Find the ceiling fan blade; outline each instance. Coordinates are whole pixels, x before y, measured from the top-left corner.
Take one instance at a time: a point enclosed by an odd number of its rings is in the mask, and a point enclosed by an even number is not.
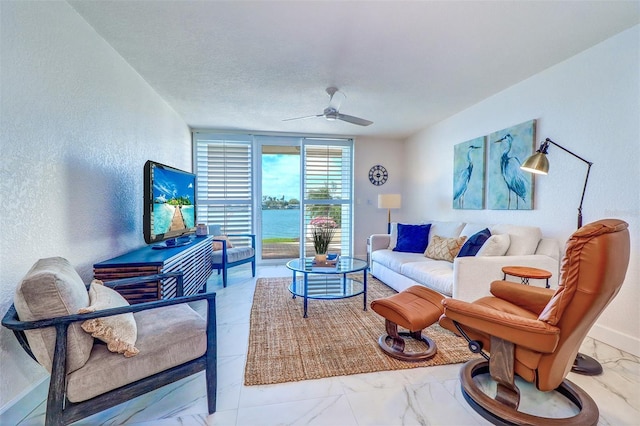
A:
[[[296,120],[313,118],[322,117],[325,115],[323,114],[317,114],[319,115],[314,115],[298,117],[292,118],[284,119],[281,121],[289,121]]]
[[[356,117],[344,114],[338,113],[337,114],[336,118],[343,121],[362,126],[367,126],[373,124],[373,122],[371,121]]]
[[[330,97],[329,105],[328,108],[334,109],[338,111],[342,103],[346,99],[346,95],[338,89],[334,87],[328,87],[326,90]]]

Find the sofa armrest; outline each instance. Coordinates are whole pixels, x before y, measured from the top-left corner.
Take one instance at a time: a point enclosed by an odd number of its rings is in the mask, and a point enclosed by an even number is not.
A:
[[[390,234],[374,234],[369,237],[369,249],[371,253],[377,250],[385,249],[389,248],[390,242]]]
[[[518,256],[486,256],[462,257],[454,259],[453,284],[452,298],[472,302],[481,297],[489,296],[491,282],[503,279],[502,266],[525,266],[543,269],[551,272],[552,276],[549,280],[550,286],[555,288],[558,284],[559,261],[550,256],[542,255],[522,255]],[[507,278],[513,281],[513,277]],[[535,283],[535,279],[530,282]]]

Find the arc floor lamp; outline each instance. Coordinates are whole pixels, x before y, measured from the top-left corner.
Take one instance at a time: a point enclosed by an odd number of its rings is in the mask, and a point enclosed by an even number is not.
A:
[[[531,173],[547,175],[549,170],[549,163],[547,158],[548,150],[550,144],[554,145],[587,164],[587,170],[579,206],[578,209],[577,226],[579,229],[582,225],[582,207],[588,180],[591,167],[593,163],[585,159],[556,143],[547,137],[541,144],[539,149],[522,163],[521,169]],[[602,367],[598,361],[584,354],[578,353],[574,362],[572,369],[573,372],[588,375],[597,375],[602,373]]]
[[[588,161],[569,150],[556,143],[547,137],[541,144],[540,148],[536,152],[536,153],[525,160],[520,168],[530,173],[547,175],[549,170],[549,163],[547,157],[549,144],[552,144],[563,150],[573,156],[579,159],[587,164],[587,170],[579,206],[578,209],[578,217],[577,226],[579,229],[582,225],[582,207],[585,194],[590,171],[590,169],[593,163]]]

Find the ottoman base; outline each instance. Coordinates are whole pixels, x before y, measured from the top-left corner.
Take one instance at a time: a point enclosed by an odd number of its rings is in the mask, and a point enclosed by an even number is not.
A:
[[[404,361],[410,361],[414,362],[427,360],[433,357],[437,352],[437,344],[430,338],[421,334],[421,330],[414,332],[397,332],[397,325],[386,319],[387,330],[388,334],[381,335],[378,341],[380,348],[388,355],[394,358]],[[406,342],[404,338],[410,338],[419,341],[428,347],[425,351],[405,352]],[[391,325],[394,329],[390,334],[388,330]]]
[[[381,316],[385,318],[386,333],[381,336],[378,341],[379,345],[384,352],[390,356],[403,361],[422,361],[433,357],[437,352],[437,346],[433,340],[422,335],[422,330],[436,322],[443,313],[441,302],[443,296],[436,292],[421,286],[412,286],[404,291],[386,298],[374,300],[371,304],[372,309]],[[426,345],[426,349],[415,351],[407,351],[405,337],[419,341],[420,346]],[[405,328],[409,332],[398,332],[398,326]]]

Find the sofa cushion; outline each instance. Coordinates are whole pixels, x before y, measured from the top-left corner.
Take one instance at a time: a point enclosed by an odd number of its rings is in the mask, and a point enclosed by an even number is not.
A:
[[[471,236],[464,244],[460,250],[457,256],[458,257],[475,256],[487,240],[491,237],[491,232],[486,228]]]
[[[443,260],[452,262],[460,250],[467,238],[468,237],[450,238],[445,238],[434,234],[425,252],[425,256],[435,260]]]
[[[447,261],[426,259],[423,257],[421,262],[409,262],[402,265],[400,271],[403,275],[444,295],[448,296],[452,296],[453,286],[453,263]]]
[[[434,235],[447,238],[459,237],[462,230],[465,224],[461,222],[452,222],[432,221],[431,224],[429,239],[429,243]]]
[[[535,254],[536,249],[540,240],[542,237],[542,233],[539,227],[513,225],[503,224],[493,226],[490,233],[495,234],[509,234],[510,240],[508,251],[506,253],[507,256],[522,255],[528,255]]]
[[[510,239],[509,234],[497,234],[491,236],[483,245],[477,253],[476,256],[504,256],[507,251],[509,247]]]
[[[428,240],[430,224],[412,225],[398,223],[398,232],[397,243],[393,251],[415,253],[423,253],[428,245]]]
[[[469,238],[475,234],[485,229],[485,228],[490,230],[495,225],[483,223],[467,223],[463,228],[459,236],[466,236]]]
[[[78,310],[89,305],[89,296],[85,285],[76,271],[66,259],[59,257],[39,259],[27,273],[15,291],[14,304],[20,321],[31,321],[77,314]],[[91,336],[83,331],[79,322],[70,325],[68,329],[67,342],[68,353],[67,366],[67,372],[75,371],[85,364],[90,355],[94,340]],[[31,349],[40,364],[51,373],[55,341],[55,331],[53,327],[25,331]]]
[[[371,260],[385,267],[397,272],[400,272],[402,265],[406,263],[417,262],[426,260],[423,253],[413,253],[397,252],[386,249],[374,251],[371,256]]]
[[[122,354],[126,357],[136,356],[139,352],[135,345],[137,334],[137,328],[133,313],[123,314],[91,319],[84,321],[81,325],[84,331],[91,334],[95,338],[107,343],[107,350]],[[89,313],[107,309],[129,306],[128,301],[116,291],[108,287],[104,286],[102,281],[98,280],[93,280],[89,289],[90,307],[82,308],[77,313]]]

